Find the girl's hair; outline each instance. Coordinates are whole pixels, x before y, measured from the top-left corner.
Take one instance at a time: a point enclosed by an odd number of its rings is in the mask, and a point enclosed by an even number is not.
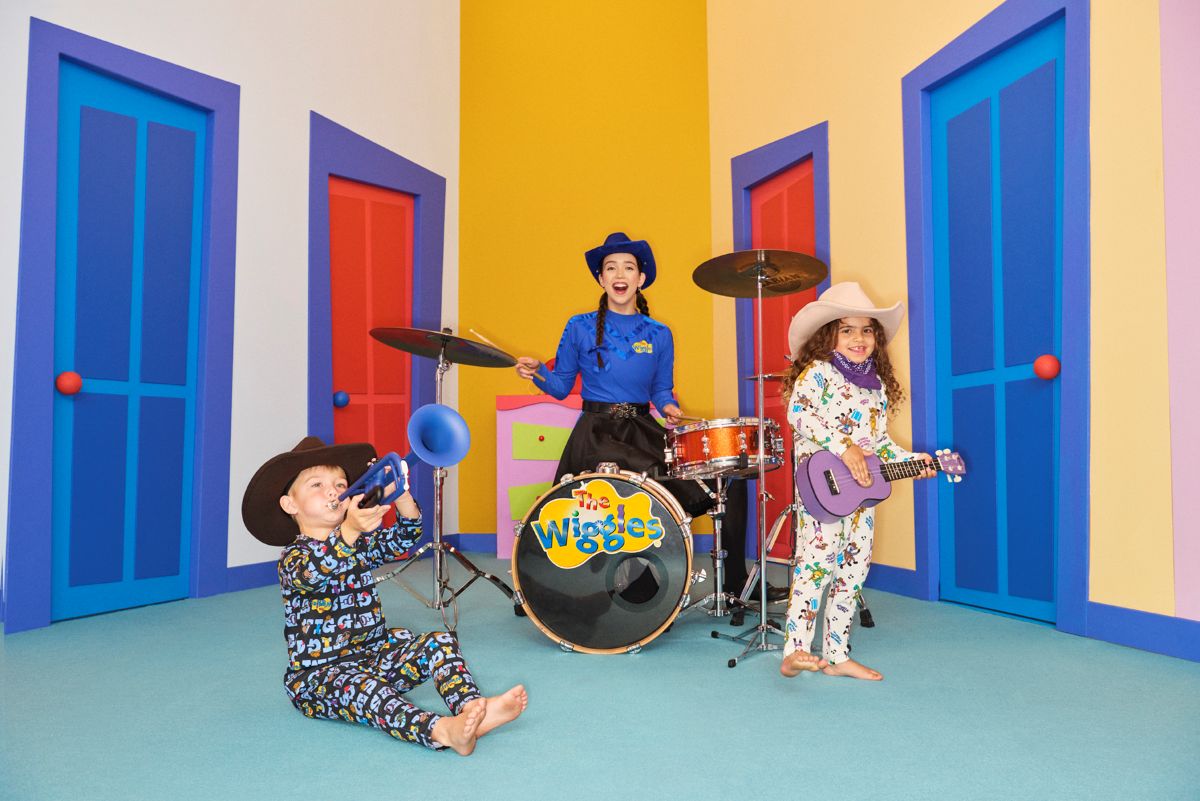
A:
[[[838,329],[842,321],[838,319],[829,322],[813,333],[801,348],[798,357],[789,367],[781,387],[781,396],[786,404],[790,398],[795,384],[801,373],[817,359],[827,360],[836,347]],[[896,377],[887,353],[887,337],[878,320],[871,318],[871,324],[875,331],[875,348],[873,352],[878,376],[886,389],[889,415],[893,413],[903,402],[905,395]]]
[[[604,364],[600,352],[603,340],[603,336],[607,310],[607,292],[603,292],[599,298],[598,311],[595,328],[595,342],[597,349],[596,355],[598,367],[603,368]],[[635,297],[637,310],[643,315],[649,317],[650,313],[648,303],[640,289],[637,289]],[[638,260],[639,273],[641,270],[641,264]]]

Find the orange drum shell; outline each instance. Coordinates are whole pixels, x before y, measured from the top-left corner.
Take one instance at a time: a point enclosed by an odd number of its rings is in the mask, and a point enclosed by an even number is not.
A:
[[[751,469],[746,469],[745,474],[757,473],[758,441],[758,418],[727,418],[707,421],[677,428],[671,434],[671,444],[674,454],[674,461],[671,470],[673,476],[683,478],[703,478],[735,474],[722,466],[720,460],[736,460],[742,452],[741,435],[745,436],[745,448]],[[783,454],[774,448],[778,433],[778,424],[769,418],[765,424],[766,445],[764,451],[767,470],[773,469],[783,462]],[[705,436],[708,442],[708,454],[703,453]]]

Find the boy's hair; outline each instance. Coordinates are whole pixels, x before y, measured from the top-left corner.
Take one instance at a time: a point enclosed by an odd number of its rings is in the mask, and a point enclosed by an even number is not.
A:
[[[841,319],[836,319],[825,324],[810,336],[801,348],[798,357],[790,366],[782,383],[781,396],[785,405],[789,402],[795,384],[801,374],[816,360],[827,360],[835,348],[838,329],[841,324]],[[886,390],[889,417],[895,412],[904,400],[904,392],[897,379],[887,353],[887,336],[878,320],[871,318],[872,325],[875,330],[875,346],[873,354],[877,373]]]

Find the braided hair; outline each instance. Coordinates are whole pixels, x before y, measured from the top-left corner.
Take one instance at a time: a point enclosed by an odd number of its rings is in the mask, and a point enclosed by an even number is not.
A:
[[[598,368],[603,369],[604,365],[600,351],[602,347],[606,316],[608,308],[607,299],[607,292],[603,292],[599,299],[595,330],[595,342],[597,350],[596,355]],[[637,288],[635,297],[638,312],[649,318],[650,314],[648,303],[641,290]]]

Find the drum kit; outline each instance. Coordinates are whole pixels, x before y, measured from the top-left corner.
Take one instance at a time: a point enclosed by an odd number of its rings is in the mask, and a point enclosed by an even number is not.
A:
[[[726,254],[702,263],[693,273],[694,283],[713,294],[756,300],[756,352],[757,416],[693,421],[670,430],[664,457],[668,475],[656,476],[624,470],[612,463],[598,464],[594,472],[567,476],[540,497],[516,527],[512,561],[513,587],[478,568],[458,550],[442,541],[442,499],[446,467],[435,467],[432,539],[413,555],[433,551],[433,594],[427,599],[405,584],[406,589],[429,607],[440,610],[448,628],[457,624],[457,597],[480,577],[491,583],[512,600],[516,614],[527,615],[543,633],[565,650],[592,653],[634,653],[667,630],[686,607],[706,608],[711,616],[729,615],[731,606],[754,609],[747,601],[756,578],[766,572],[767,548],[765,473],[784,465],[784,440],[775,421],[765,418],[764,384],[783,377],[762,372],[762,299],[795,293],[818,285],[827,275],[827,267],[813,256],[781,250],[751,250]],[[759,561],[740,597],[722,593],[724,552],[721,547],[721,526],[729,480],[758,479]],[[380,342],[415,355],[437,359],[435,402],[441,404],[443,377],[452,364],[486,367],[512,367],[517,360],[497,347],[452,335],[451,329],[376,328],[369,333]],[[702,484],[712,499],[714,592],[693,606],[687,591],[706,576],[703,570],[693,573],[691,520],[674,496],[657,479],[713,481],[714,490]],[[727,661],[731,668],[749,652],[779,649],[766,638],[779,628],[767,617],[766,581],[760,581],[758,607],[760,624],[730,639],[747,642],[741,656]],[[451,555],[471,576],[460,588],[451,586],[448,559]],[[417,561],[413,558],[379,580],[399,575]],[[773,536],[782,528],[783,514],[770,529]],[[446,615],[453,606],[453,623]]]

